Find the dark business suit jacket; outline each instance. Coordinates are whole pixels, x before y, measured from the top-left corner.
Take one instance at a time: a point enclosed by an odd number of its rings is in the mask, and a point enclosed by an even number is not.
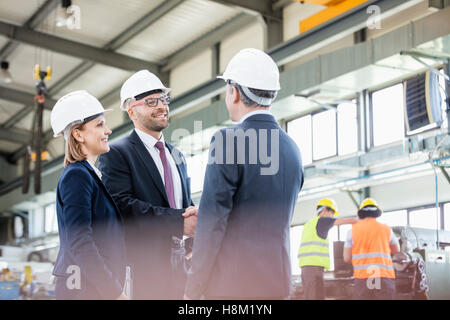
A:
[[[215,134],[211,143],[209,163],[206,170],[203,191],[200,203],[193,251],[192,266],[188,274],[186,289],[187,296],[197,300],[201,295],[214,299],[240,299],[245,298],[280,299],[289,296],[291,278],[289,233],[291,220],[297,197],[303,184],[303,171],[300,152],[296,144],[278,125],[271,114],[255,114],[234,127],[222,129]],[[261,154],[272,156],[272,174],[262,174],[261,169],[271,167]],[[227,141],[227,135],[234,135],[240,132],[248,134],[244,144],[237,138]],[[259,154],[257,161],[250,161],[252,155]],[[276,163],[276,155],[278,155],[278,167]],[[272,131],[275,136],[271,140]],[[231,161],[227,161],[227,155]]]
[[[69,164],[63,171],[57,186],[57,200],[56,204],[60,243],[60,248],[53,273],[58,278],[55,292],[57,299],[115,299],[121,294],[125,278],[125,250],[123,222],[116,206],[111,196],[93,169],[86,160]],[[77,274],[81,274],[80,283],[80,288],[76,289],[76,280]],[[68,276],[69,281],[74,289],[70,290],[66,284]]]
[[[172,235],[182,239],[183,233],[184,219],[181,215],[185,209],[171,209],[168,200],[162,178],[151,156],[134,129],[129,136],[110,145],[110,152],[103,154],[99,160],[99,168],[102,173],[102,180],[110,191],[120,210],[125,222],[127,250],[127,260],[132,265],[133,279],[133,299],[167,299],[182,298],[186,275],[178,272],[171,262],[172,254]],[[187,175],[185,160],[180,151],[166,142],[167,147],[175,158],[183,160],[176,164],[181,179],[183,198],[183,208],[193,205],[190,195],[190,179]]]

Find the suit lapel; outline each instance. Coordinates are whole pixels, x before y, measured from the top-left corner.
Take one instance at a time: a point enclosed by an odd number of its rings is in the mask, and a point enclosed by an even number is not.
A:
[[[123,219],[121,215],[120,216],[120,211],[111,195],[97,174],[87,161],[82,161],[84,162],[80,162],[90,173],[93,178],[97,181],[97,183],[102,189],[107,198],[108,198],[113,205],[115,209],[116,214],[121,222],[123,223]]]
[[[152,157],[143,143],[135,131],[133,130],[129,137],[138,155],[142,161],[152,179],[151,179],[167,203],[169,202],[161,176]]]
[[[183,163],[177,163],[180,162],[175,160],[179,157],[178,156],[174,156],[173,153],[174,147],[168,143],[166,141],[165,145],[169,150],[174,160],[179,174],[182,187],[183,203],[183,207],[188,207],[190,204],[188,202],[187,188],[186,184],[187,178],[185,175],[185,172]]]

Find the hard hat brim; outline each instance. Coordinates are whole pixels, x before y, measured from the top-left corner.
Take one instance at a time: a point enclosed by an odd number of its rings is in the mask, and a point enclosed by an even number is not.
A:
[[[53,137],[56,138],[60,136],[62,136],[63,132],[66,129],[64,128],[63,130],[58,133],[54,134]],[[114,110],[112,109],[107,109],[103,111],[98,114],[102,113],[106,113]],[[76,121],[75,119],[74,121]]]

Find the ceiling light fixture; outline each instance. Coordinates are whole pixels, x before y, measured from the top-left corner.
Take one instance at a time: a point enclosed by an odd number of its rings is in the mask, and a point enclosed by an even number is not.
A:
[[[12,76],[8,69],[9,67],[9,62],[5,61],[1,61],[0,79],[0,83],[10,83],[13,81]]]
[[[72,5],[71,0],[61,0],[61,6],[57,8],[56,22],[56,26],[59,27],[64,27],[68,25],[68,22],[70,18],[73,13],[69,12],[68,8]]]

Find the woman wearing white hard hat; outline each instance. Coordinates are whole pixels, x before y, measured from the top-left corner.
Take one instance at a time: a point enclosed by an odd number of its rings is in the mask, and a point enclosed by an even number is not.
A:
[[[95,166],[97,156],[109,151],[108,137],[112,132],[106,125],[103,113],[107,112],[96,98],[83,90],[67,94],[58,100],[51,112],[51,123],[55,136],[64,135],[66,146],[64,168],[57,186],[57,213],[60,242],[60,249],[53,273],[56,277],[55,295],[57,299],[126,299],[123,290],[125,275],[125,257],[123,226],[119,211],[110,195],[101,181],[101,174]]]

